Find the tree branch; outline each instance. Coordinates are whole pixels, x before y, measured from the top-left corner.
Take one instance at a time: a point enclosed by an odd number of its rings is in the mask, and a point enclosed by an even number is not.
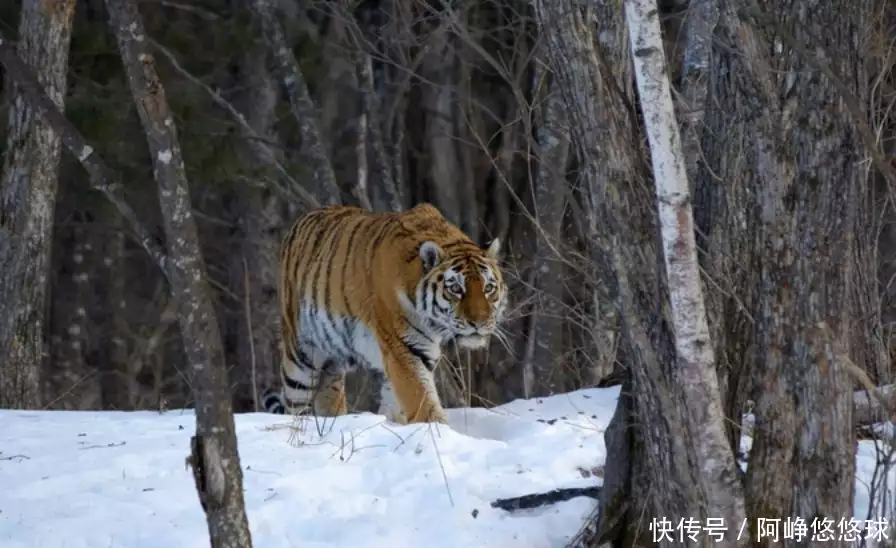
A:
[[[854,421],[857,426],[869,426],[879,422],[896,420],[896,385],[891,384],[878,387],[871,387],[871,389],[855,391],[853,396],[854,408]],[[847,367],[848,371],[854,374],[855,372],[851,367]]]
[[[5,66],[10,79],[19,86],[24,97],[41,118],[45,120],[59,136],[61,141],[68,151],[75,156],[88,173],[91,186],[104,194],[128,222],[138,241],[166,276],[170,279],[170,261],[158,240],[139,220],[135,212],[125,199],[122,185],[118,182],[119,178],[105,163],[74,126],[65,117],[51,100],[39,82],[35,73],[16,53],[13,43],[4,37],[0,30],[0,62]]]
[[[240,464],[222,340],[213,302],[208,289],[206,269],[191,205],[189,187],[176,125],[148,43],[144,24],[134,0],[117,0],[107,3],[110,27],[115,34],[128,85],[139,116],[151,157],[167,244],[172,261],[170,284],[171,297],[178,303],[178,319],[186,356],[192,378],[196,420],[196,434],[191,440],[191,461],[200,502],[206,515],[212,548],[251,548],[252,544],[243,495],[243,477]]]
[[[214,103],[226,111],[240,127],[254,153],[264,162],[273,166],[290,185],[288,189],[278,185],[274,185],[286,198],[291,200],[294,196],[298,196],[308,207],[317,208],[320,204],[315,197],[292,177],[286,169],[276,158],[268,142],[256,133],[243,116],[232,104],[198,78],[182,67],[173,53],[153,39],[148,37],[150,45],[165,57],[174,69],[192,83],[207,93]]]
[[[324,203],[332,205],[341,204],[340,190],[316,120],[316,111],[300,67],[286,40],[281,27],[275,16],[273,7],[270,0],[252,0],[254,11],[260,23],[262,32],[276,60],[282,82],[287,91],[293,115],[300,128],[304,148],[307,152],[312,169],[317,192],[323,193]]]

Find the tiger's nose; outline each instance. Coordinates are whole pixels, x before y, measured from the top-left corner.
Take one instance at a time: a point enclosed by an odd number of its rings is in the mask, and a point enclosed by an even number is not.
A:
[[[489,327],[491,322],[489,318],[484,318],[480,319],[475,319],[468,322],[470,327],[474,328],[478,330],[483,330]]]

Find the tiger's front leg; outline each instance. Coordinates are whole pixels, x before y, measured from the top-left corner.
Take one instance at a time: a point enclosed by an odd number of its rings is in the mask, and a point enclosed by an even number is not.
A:
[[[403,418],[409,423],[426,423],[433,422],[447,424],[447,417],[438,396],[433,372],[427,369],[421,361],[408,352],[399,351],[384,352],[387,382],[391,384],[391,388],[403,412]]]

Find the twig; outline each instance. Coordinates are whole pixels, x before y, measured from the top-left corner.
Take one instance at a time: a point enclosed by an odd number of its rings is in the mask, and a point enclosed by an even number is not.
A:
[[[103,444],[92,445],[78,448],[80,450],[85,450],[103,448],[109,448],[118,447],[126,445],[127,441],[122,441],[120,442],[114,442],[103,445]]]
[[[177,2],[170,0],[156,0],[162,6],[181,10],[192,13],[207,21],[218,21],[222,19],[220,15],[205,8],[194,6],[187,2]]]

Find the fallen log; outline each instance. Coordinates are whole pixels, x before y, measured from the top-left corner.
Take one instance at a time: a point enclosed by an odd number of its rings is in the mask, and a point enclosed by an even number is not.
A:
[[[495,500],[491,504],[492,507],[499,508],[508,511],[536,508],[537,507],[569,500],[581,496],[597,499],[601,490],[601,486],[589,486],[591,487],[562,488],[543,493],[530,494],[521,496]]]

